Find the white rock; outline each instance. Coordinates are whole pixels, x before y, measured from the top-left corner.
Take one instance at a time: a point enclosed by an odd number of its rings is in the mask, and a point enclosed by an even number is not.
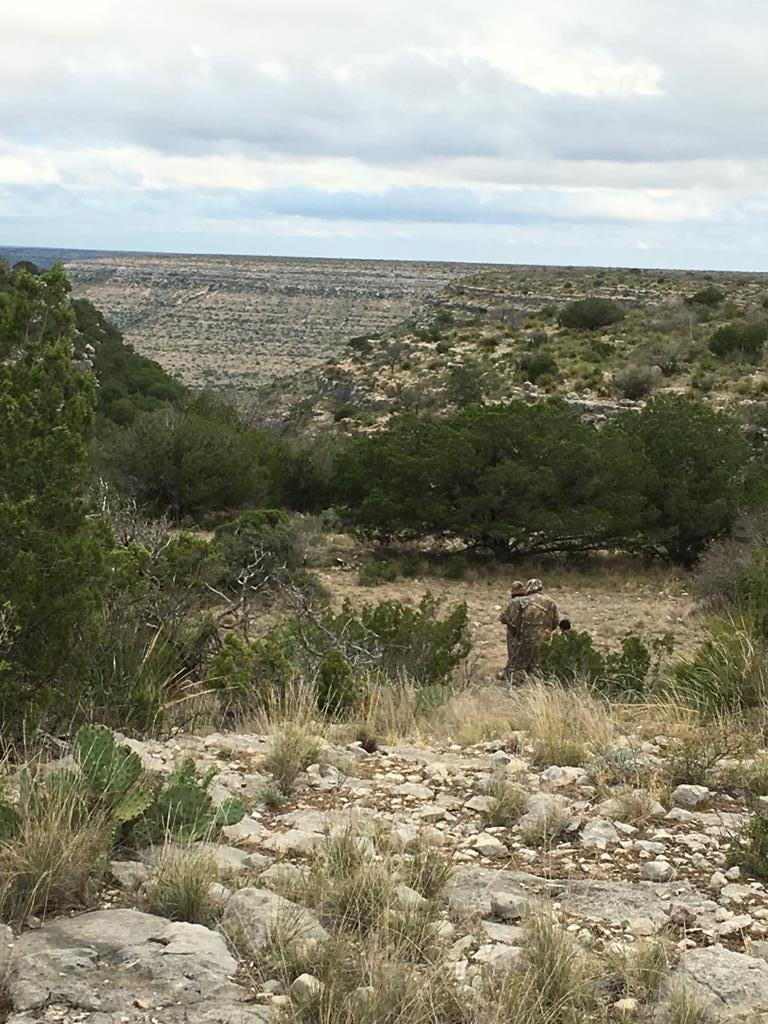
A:
[[[588,822],[583,829],[581,837],[581,845],[586,849],[593,849],[603,851],[618,845],[620,840],[617,830],[611,822],[603,818],[595,818]]]
[[[656,859],[643,864],[641,868],[641,877],[645,880],[656,882],[666,882],[671,880],[675,877],[676,873],[675,869],[672,864],[665,860],[661,859]]]
[[[271,852],[283,855],[298,855],[310,852],[324,841],[324,837],[317,833],[303,831],[299,829],[290,829],[273,836],[262,843],[263,847]]]
[[[396,888],[395,892],[398,899],[402,904],[412,907],[421,907],[426,905],[428,901],[420,894],[411,888],[404,884],[399,884]]]
[[[494,916],[506,922],[519,920],[527,915],[530,909],[529,901],[525,897],[518,894],[498,892],[491,895],[491,911]]]
[[[699,785],[691,785],[683,784],[677,786],[671,796],[671,801],[674,806],[689,809],[698,808],[708,800],[712,795],[710,791],[707,787]]]
[[[290,993],[292,997],[298,1001],[305,1002],[316,996],[321,992],[323,987],[319,979],[312,975],[307,973],[303,973],[294,980],[290,987]]]
[[[716,934],[721,938],[730,937],[750,928],[753,922],[751,915],[747,914],[735,916],[723,922],[716,927]]]
[[[491,806],[491,801],[489,797],[481,795],[476,795],[466,802],[464,805],[467,809],[480,813],[484,813],[488,812]]]
[[[552,789],[558,789],[567,787],[575,784],[586,775],[584,768],[568,766],[564,767],[558,766],[551,766],[539,774],[542,782]]]
[[[483,856],[493,858],[506,856],[508,852],[507,848],[498,838],[486,832],[479,835],[472,844],[472,848]]]
[[[405,782],[396,787],[394,792],[398,795],[423,800],[431,800],[434,794],[430,788],[420,783]]]

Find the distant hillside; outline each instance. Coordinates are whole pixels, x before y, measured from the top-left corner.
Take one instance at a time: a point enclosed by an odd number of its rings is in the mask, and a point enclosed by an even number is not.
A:
[[[559,395],[580,406],[588,417],[598,420],[657,391],[692,391],[721,406],[738,399],[759,425],[768,420],[766,350],[768,335],[768,274],[717,274],[650,270],[520,267],[476,268],[429,298],[419,316],[393,330],[351,338],[343,355],[311,373],[295,374],[273,382],[258,393],[253,408],[266,424],[302,433],[334,428],[353,433],[364,430],[400,411],[426,412],[459,407],[471,403]],[[590,308],[614,307],[613,322],[590,322]],[[587,297],[599,301],[572,307]]]
[[[75,295],[88,298],[117,325],[138,351],[158,361],[187,385],[243,391],[290,372],[315,366],[342,353],[349,336],[390,330],[451,281],[474,269],[470,265],[439,263],[303,259],[255,257],[115,254],[66,263]]]

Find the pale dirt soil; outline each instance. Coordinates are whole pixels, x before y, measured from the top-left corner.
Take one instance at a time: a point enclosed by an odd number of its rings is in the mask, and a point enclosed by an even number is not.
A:
[[[621,575],[618,569],[592,574],[579,574],[566,570],[559,575],[534,572],[535,566],[527,565],[524,579],[531,575],[542,575],[546,592],[556,603],[561,616],[570,618],[574,629],[591,632],[597,644],[606,648],[616,648],[627,633],[637,633],[647,639],[673,634],[674,642],[673,658],[690,654],[700,643],[702,617],[689,593],[685,574],[657,569]],[[347,597],[356,605],[396,599],[415,606],[427,590],[449,604],[465,601],[469,610],[473,651],[474,673],[478,681],[494,675],[504,666],[506,659],[505,627],[498,621],[510,582],[521,570],[513,568],[490,570],[479,578],[455,581],[436,577],[402,579],[372,587],[359,585],[357,568],[341,567],[316,570],[318,577],[331,594],[336,608]]]

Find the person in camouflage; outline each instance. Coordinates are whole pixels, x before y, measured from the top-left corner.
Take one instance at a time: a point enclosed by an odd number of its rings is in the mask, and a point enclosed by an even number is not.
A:
[[[508,659],[505,667],[498,677],[508,682],[512,681],[518,660],[518,638],[519,628],[525,595],[525,584],[520,580],[515,580],[512,584],[510,590],[510,598],[500,614],[500,621],[506,625]]]
[[[538,661],[540,645],[559,624],[558,613],[555,602],[543,595],[543,586],[540,579],[531,579],[524,585],[518,580],[513,584],[511,596],[500,617],[507,628],[507,641],[508,659],[504,674],[507,681],[514,685],[524,682],[527,675],[534,670]]]

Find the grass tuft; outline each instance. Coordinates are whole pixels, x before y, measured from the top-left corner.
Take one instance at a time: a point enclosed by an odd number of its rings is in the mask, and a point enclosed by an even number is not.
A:
[[[293,723],[287,725],[274,736],[271,750],[264,762],[264,770],[271,774],[280,790],[286,794],[291,790],[301,772],[318,760],[321,748],[319,739],[300,724]]]
[[[32,778],[28,803],[20,817],[20,827],[15,835],[0,841],[0,920],[18,925],[31,915],[44,916],[90,906],[108,864],[113,836],[110,824],[101,812],[86,813],[82,795],[77,785],[56,785],[53,775],[44,780],[39,776]]]
[[[616,723],[606,703],[598,699],[588,689],[575,686],[568,688],[539,684],[522,688],[512,695],[510,715],[516,729],[521,729],[528,733],[533,749],[533,761],[540,766],[556,765],[567,766],[587,764],[597,752],[607,748],[616,735]]]
[[[487,790],[487,795],[489,799],[489,807],[484,816],[485,825],[511,828],[516,824],[526,811],[528,800],[528,794],[523,787],[510,781],[503,775],[492,778]]]
[[[211,889],[218,878],[216,858],[210,852],[197,850],[193,844],[181,847],[174,845],[163,850],[156,869],[146,888],[146,909],[151,913],[177,921],[184,921],[211,926],[215,923],[218,908],[216,899],[212,895]]]

